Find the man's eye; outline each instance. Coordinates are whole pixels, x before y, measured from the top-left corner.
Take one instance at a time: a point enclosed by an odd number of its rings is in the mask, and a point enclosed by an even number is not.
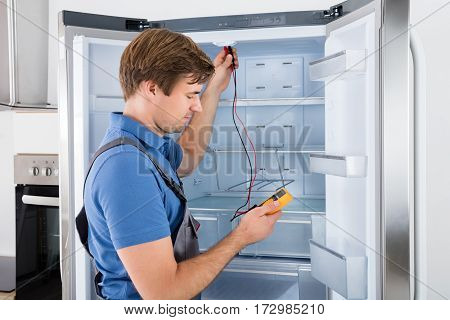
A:
[[[188,99],[192,99],[194,97],[192,96],[187,96]]]

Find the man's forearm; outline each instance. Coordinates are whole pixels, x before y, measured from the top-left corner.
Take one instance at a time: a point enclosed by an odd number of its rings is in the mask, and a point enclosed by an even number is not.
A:
[[[235,230],[208,251],[194,258],[179,263],[173,284],[173,285],[167,292],[168,299],[190,299],[196,295],[208,286],[234,256],[247,244],[243,234],[237,230]]]
[[[203,157],[210,140],[212,132],[212,124],[214,120],[220,95],[216,90],[210,90],[207,88],[201,97],[201,103],[203,107],[203,111],[194,115],[189,125],[180,137],[178,141],[185,154],[183,161],[177,172],[182,176],[190,174],[199,164]]]

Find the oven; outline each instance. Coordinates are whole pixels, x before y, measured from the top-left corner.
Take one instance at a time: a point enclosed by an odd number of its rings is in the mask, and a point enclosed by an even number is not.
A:
[[[58,155],[30,154],[17,154],[14,160],[14,176],[16,187],[16,299],[24,300],[33,299],[44,299],[49,300],[62,298],[62,288],[60,270],[60,226],[59,218]]]

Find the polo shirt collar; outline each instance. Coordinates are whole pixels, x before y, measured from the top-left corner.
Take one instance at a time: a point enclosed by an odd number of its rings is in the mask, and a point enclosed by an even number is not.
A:
[[[132,134],[145,143],[150,146],[154,148],[159,149],[165,145],[168,141],[168,137],[161,137],[156,134],[150,130],[142,124],[118,112],[111,113],[110,119],[111,127],[115,127],[128,132]]]

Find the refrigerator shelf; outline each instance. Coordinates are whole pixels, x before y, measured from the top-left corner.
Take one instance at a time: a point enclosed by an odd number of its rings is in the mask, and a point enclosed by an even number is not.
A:
[[[314,240],[310,240],[311,267],[311,273],[313,277],[347,299],[367,299],[367,260],[366,256],[362,256],[344,255],[335,251],[328,247]]]
[[[303,98],[270,98],[262,99],[264,98],[252,99],[237,99],[237,107],[267,106],[299,106],[297,107],[305,106],[324,105],[324,97],[305,97]],[[219,101],[219,107],[233,107],[233,99],[224,99]]]
[[[345,177],[366,177],[367,157],[365,156],[342,156],[326,154],[317,154],[313,153],[315,154],[310,154],[310,168],[311,172],[319,173],[338,176]]]
[[[299,106],[297,107],[308,106],[323,105],[325,101],[324,97],[306,97],[302,98],[278,98],[256,99],[237,99],[237,107],[278,106]],[[122,110],[125,103],[122,96],[114,96],[92,95],[90,98],[93,111],[102,112],[111,112],[112,109],[117,111]],[[223,99],[219,101],[218,107],[233,107],[233,99]]]
[[[227,196],[209,195],[190,200],[188,202],[188,206],[192,211],[213,212],[233,212],[245,202],[247,197],[246,194],[240,197],[232,196]],[[283,208],[283,213],[310,214],[325,214],[325,199],[302,199],[294,198],[290,203]],[[251,205],[262,203],[267,197],[251,197]]]
[[[302,150],[289,149],[289,147],[283,146],[279,148],[277,147],[269,147],[255,150],[256,153],[270,153],[277,154],[275,153],[287,154],[291,154],[314,153],[320,153],[324,152],[325,147],[322,145],[315,145],[307,146],[305,145]],[[242,149],[224,148],[209,147],[206,152],[215,153],[241,153],[246,152]]]
[[[256,179],[251,192],[274,192],[280,188],[284,187],[290,184],[296,180],[290,179]],[[251,179],[247,180],[231,186],[225,190],[222,190],[218,192],[239,192],[248,191],[249,186],[245,186],[243,190],[237,188],[244,185],[250,183]],[[273,187],[276,186],[276,188]]]
[[[313,81],[324,81],[333,79],[344,79],[365,74],[366,66],[366,50],[343,50],[341,51],[323,58],[309,63],[310,79]]]

